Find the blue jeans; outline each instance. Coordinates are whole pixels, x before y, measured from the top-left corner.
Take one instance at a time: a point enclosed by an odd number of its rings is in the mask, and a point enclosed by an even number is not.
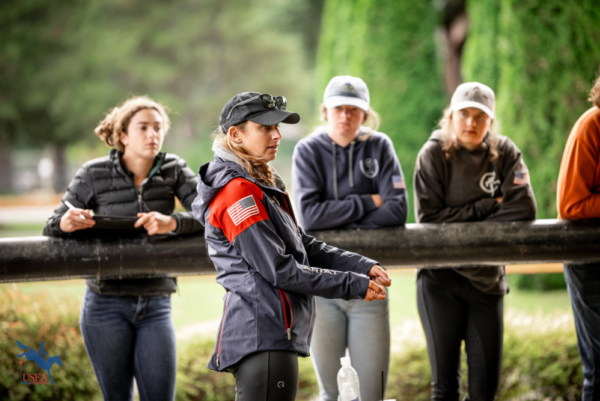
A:
[[[169,296],[133,297],[117,297],[101,295],[87,289],[85,294],[80,317],[80,325],[86,349],[105,400],[133,400],[133,378],[135,377],[141,400],[173,400],[175,396],[176,362],[176,353],[175,334],[171,316],[171,302]]]
[[[383,301],[377,300],[369,302],[362,300],[355,300],[347,301],[339,299],[330,300],[316,296],[317,315],[311,345],[312,359],[320,389],[320,397],[322,401],[337,401],[338,396],[337,379],[337,374],[341,366],[340,358],[344,356],[348,347],[352,366],[358,374],[362,401],[370,401],[381,400],[381,372],[384,371],[386,385],[389,367],[390,353],[390,328],[389,321],[388,300]]]
[[[582,401],[600,401],[600,263],[592,263],[590,264],[575,264],[569,265],[565,264],[564,273],[573,310],[579,351],[583,366],[584,383]]]

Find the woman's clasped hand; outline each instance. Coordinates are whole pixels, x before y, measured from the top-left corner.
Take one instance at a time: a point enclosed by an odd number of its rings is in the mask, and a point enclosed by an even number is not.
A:
[[[368,288],[367,293],[364,299],[365,301],[380,300],[385,300],[387,295],[386,287],[390,287],[392,281],[386,271],[382,269],[379,265],[375,265],[369,270],[368,275],[371,280]]]

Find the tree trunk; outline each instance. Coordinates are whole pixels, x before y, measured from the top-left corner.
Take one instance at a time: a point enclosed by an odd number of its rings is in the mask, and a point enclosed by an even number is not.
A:
[[[54,178],[53,183],[53,189],[55,193],[61,193],[65,192],[68,185],[67,167],[66,156],[66,146],[63,144],[54,144],[53,147]]]
[[[13,183],[13,172],[12,157],[12,149],[9,145],[5,144],[0,148],[0,194],[6,194],[12,192],[14,188]]]
[[[450,99],[455,90],[462,82],[461,65],[463,48],[466,40],[468,30],[469,22],[466,12],[464,0],[449,1],[443,11],[443,17],[444,21],[443,32],[445,48],[444,82],[448,99]]]

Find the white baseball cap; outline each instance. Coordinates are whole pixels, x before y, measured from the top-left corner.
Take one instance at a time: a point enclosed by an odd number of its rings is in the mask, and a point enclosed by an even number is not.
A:
[[[453,111],[456,111],[471,107],[479,109],[485,113],[491,118],[495,119],[495,95],[492,89],[485,85],[477,82],[468,82],[458,86],[453,95],[451,101],[451,107]]]
[[[332,108],[344,105],[350,105],[358,107],[368,113],[370,100],[369,92],[366,84],[361,78],[349,76],[337,76],[331,79],[325,90],[324,97],[324,103],[326,108]]]

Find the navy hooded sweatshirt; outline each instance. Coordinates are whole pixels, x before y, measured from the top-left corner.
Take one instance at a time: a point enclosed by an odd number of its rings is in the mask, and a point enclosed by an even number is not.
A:
[[[216,155],[214,161],[201,166],[199,172],[198,195],[192,206],[195,217],[205,225],[205,237],[209,255],[217,271],[217,282],[225,288],[223,315],[216,341],[214,353],[208,365],[210,369],[222,371],[252,353],[271,350],[298,352],[302,356],[308,356],[314,321],[316,317],[313,294],[328,298],[363,299],[366,295],[369,283],[367,272],[377,261],[327,245],[306,234],[302,228],[297,226],[288,195],[280,188],[266,185],[252,178],[235,162],[226,160]]]
[[[345,147],[338,146],[326,132],[315,133],[299,141],[294,150],[292,172],[293,194],[301,225],[307,230],[346,229],[359,228],[373,229],[377,228],[404,225],[407,217],[407,201],[404,177],[391,140],[388,136],[382,133],[362,128],[357,138]],[[385,202],[381,207],[377,208],[371,196],[378,193]]]

